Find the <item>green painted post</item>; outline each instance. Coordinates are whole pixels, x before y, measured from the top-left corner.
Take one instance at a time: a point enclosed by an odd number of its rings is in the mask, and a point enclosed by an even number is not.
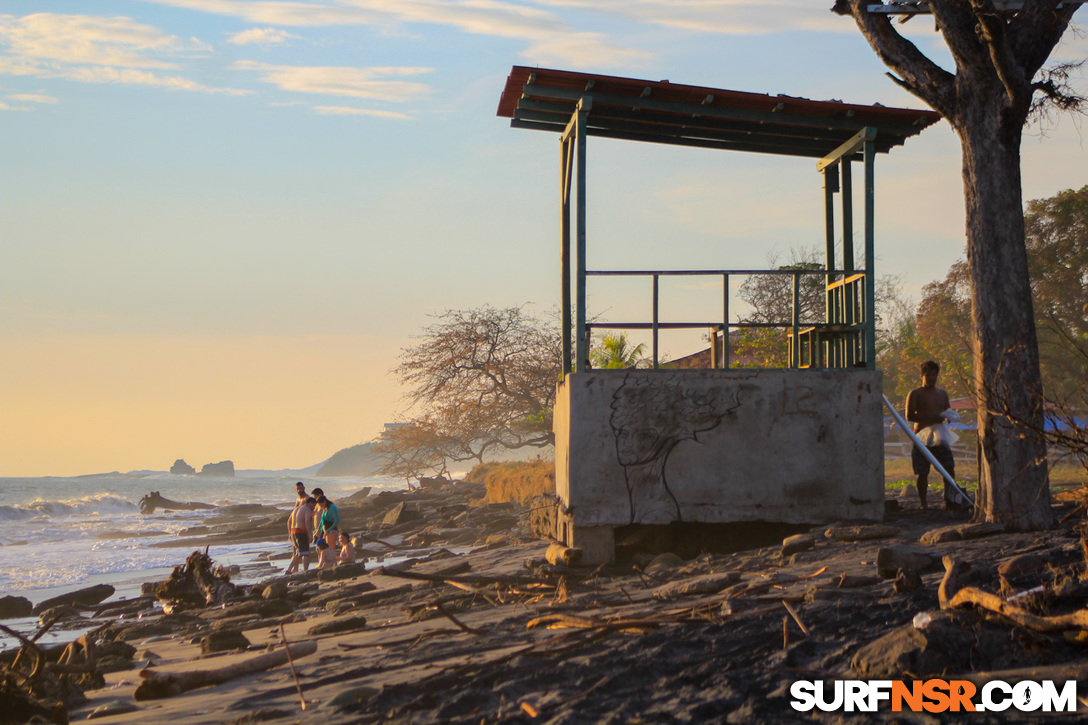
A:
[[[723,324],[722,363],[721,365],[722,369],[729,369],[730,363],[729,317],[729,298],[730,294],[729,283],[729,274],[723,274]]]
[[[842,171],[842,206],[843,228],[843,253],[845,276],[849,276],[854,270],[853,225],[852,194],[852,179],[851,162],[844,158],[841,163]]]
[[[571,141],[565,133],[560,139],[561,183],[561,309],[562,320],[561,324],[563,365],[562,372],[563,376],[572,371],[572,350],[571,340],[572,334],[571,295],[570,214],[570,198],[572,174],[571,161]]]
[[[799,337],[800,317],[800,274],[795,272],[792,276],[792,341],[791,368],[797,368],[800,364],[800,341]]]
[[[825,278],[825,322],[831,323],[836,322],[833,293],[829,288],[835,280],[835,275],[830,272],[836,268],[835,261],[835,250],[834,195],[838,187],[838,165],[832,165],[825,168],[823,172],[824,180],[825,210],[825,266],[828,272]],[[827,357],[829,361],[834,359],[833,347],[837,344],[829,339],[827,343]]]
[[[654,274],[652,278],[652,341],[653,363],[653,369],[659,369],[659,275]]]
[[[865,263],[866,267],[864,308],[865,326],[865,353],[866,369],[876,370],[875,309],[875,160],[876,151],[875,140],[868,140],[864,145],[865,183]],[[871,135],[875,139],[875,129]]]
[[[584,97],[578,107],[576,125],[577,182],[576,223],[577,230],[576,293],[577,326],[575,371],[585,371],[588,357],[588,348],[586,344],[586,206],[587,199],[586,186],[586,123],[589,104]]]

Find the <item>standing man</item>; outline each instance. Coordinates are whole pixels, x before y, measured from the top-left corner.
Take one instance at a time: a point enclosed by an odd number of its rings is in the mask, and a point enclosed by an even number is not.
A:
[[[940,369],[936,361],[928,360],[921,365],[922,386],[911,391],[907,398],[906,407],[906,419],[914,424],[914,430],[916,434],[928,427],[945,422],[942,413],[950,409],[950,401],[946,391],[936,387]],[[912,468],[917,477],[917,486],[921,507],[927,509],[927,502],[928,475],[931,468],[931,463],[916,445],[912,449]],[[951,476],[955,478],[954,460],[951,448],[943,443],[926,447]],[[948,482],[944,480],[944,493],[945,509],[955,510],[950,494]]]
[[[289,575],[295,573],[301,563],[303,571],[307,571],[309,566],[310,543],[313,533],[313,509],[316,502],[312,497],[308,497],[296,505],[288,518],[289,537],[293,546],[294,554],[285,574]]]

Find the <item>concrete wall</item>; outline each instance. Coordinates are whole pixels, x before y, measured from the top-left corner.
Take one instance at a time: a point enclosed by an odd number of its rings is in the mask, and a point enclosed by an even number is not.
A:
[[[698,370],[690,371],[594,371],[572,374],[560,385],[555,412],[557,492],[567,521],[575,527],[608,527],[638,523],[766,521],[815,524],[844,519],[882,519],[884,511],[882,405],[881,373],[862,370]],[[580,545],[567,534],[568,544]]]

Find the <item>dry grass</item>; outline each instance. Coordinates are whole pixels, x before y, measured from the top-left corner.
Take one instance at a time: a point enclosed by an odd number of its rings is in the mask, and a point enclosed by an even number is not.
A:
[[[509,501],[524,503],[533,496],[545,493],[555,493],[555,469],[554,462],[537,459],[532,461],[493,463],[488,463],[476,466],[469,473],[466,479],[473,482],[483,482],[487,487],[486,503],[499,503]]]
[[[1088,486],[1088,472],[1083,467],[1071,462],[1051,463],[1050,472],[1051,486],[1056,489],[1073,489]],[[885,485],[889,487],[897,487],[904,481],[913,483],[916,479],[911,466],[911,459],[907,458],[885,459]],[[967,483],[969,488],[974,488],[978,480],[978,466],[975,460],[956,460],[956,479]]]

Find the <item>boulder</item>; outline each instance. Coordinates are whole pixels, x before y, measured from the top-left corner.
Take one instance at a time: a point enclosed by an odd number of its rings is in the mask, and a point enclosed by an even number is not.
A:
[[[917,678],[942,675],[946,673],[972,670],[972,653],[976,646],[975,637],[954,619],[938,612],[924,628],[920,629],[910,623],[898,628],[860,648],[851,661],[851,667],[858,677],[866,679],[899,679],[906,675]]]
[[[196,469],[184,461],[184,459],[177,459],[168,471],[172,474],[179,475],[196,475]]]
[[[213,631],[200,640],[202,654],[207,655],[230,651],[239,651],[248,649],[251,645],[247,638],[238,629],[225,629],[217,631]]]
[[[351,505],[363,503],[368,497],[372,489],[372,486],[366,486],[347,497],[340,500],[340,505]]]
[[[70,619],[81,619],[82,617],[79,611],[70,605],[64,604],[54,606],[41,611],[39,615],[39,622],[43,625],[53,620]]]
[[[31,616],[33,612],[33,606],[28,598],[17,596],[4,596],[0,598],[0,619],[7,619],[25,617]]]
[[[366,619],[360,615],[353,617],[347,617],[320,624],[315,625],[308,630],[308,634],[311,636],[362,629],[366,627]]]
[[[725,572],[727,573],[712,574],[678,581],[659,587],[652,592],[653,599],[666,600],[709,594],[717,594],[740,579],[740,572]]]
[[[894,545],[880,548],[876,562],[878,574],[887,579],[893,579],[897,577],[900,571],[921,573],[936,566],[940,561],[942,554],[928,550],[904,545]]]
[[[781,553],[783,557],[788,557],[794,554],[810,549],[814,547],[817,539],[816,535],[810,534],[797,534],[783,539]]]
[[[998,568],[998,573],[1002,578],[1007,579],[1036,575],[1046,570],[1050,560],[1047,556],[1036,553],[1028,553],[1012,557],[1001,562]]]
[[[921,577],[917,572],[900,570],[897,575],[894,585],[894,591],[901,594],[919,590],[924,587]]]
[[[666,552],[656,556],[645,566],[644,573],[654,575],[658,575],[663,574],[683,564],[684,560],[679,556],[670,552]]]
[[[918,499],[918,493],[915,484],[911,483],[906,483],[900,491],[899,496],[900,499]]]
[[[93,606],[101,603],[115,593],[115,588],[107,584],[101,584],[82,589],[45,600],[36,605],[32,610],[32,614],[39,615],[48,609],[63,605],[71,605]]]
[[[410,507],[406,502],[402,501],[395,506],[383,517],[382,526],[395,526],[406,523],[421,520],[423,517],[421,513],[413,507]]]
[[[1002,523],[966,523],[946,526],[928,531],[920,537],[920,543],[928,545],[952,541],[967,540],[1003,533],[1006,529]]]

